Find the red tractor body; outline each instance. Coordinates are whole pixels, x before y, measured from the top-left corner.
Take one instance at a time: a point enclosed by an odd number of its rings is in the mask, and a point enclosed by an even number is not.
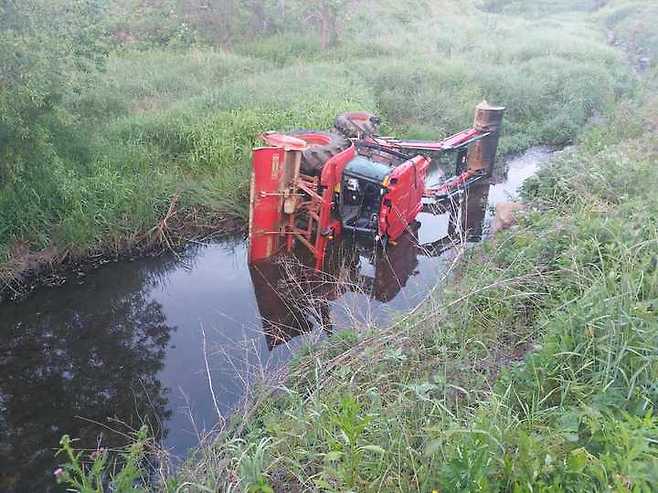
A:
[[[268,147],[253,150],[250,215],[250,259],[252,263],[267,259],[284,250],[291,251],[298,241],[308,248],[316,259],[316,268],[321,269],[328,243],[342,234],[349,233],[378,242],[395,241],[407,230],[424,207],[424,201],[442,202],[492,172],[503,109],[483,104],[478,106],[475,127],[438,142],[401,141],[373,135],[374,122],[364,113],[344,114],[337,119],[336,126],[345,137],[329,133],[308,131],[287,135],[269,133],[262,135]],[[426,189],[426,178],[432,154],[451,151],[458,153],[456,176],[434,189]]]

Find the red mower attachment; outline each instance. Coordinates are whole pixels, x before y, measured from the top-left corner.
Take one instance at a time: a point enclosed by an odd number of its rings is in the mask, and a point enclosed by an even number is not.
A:
[[[253,150],[253,161],[251,187],[249,235],[250,239],[249,262],[257,262],[271,257],[284,250],[291,251],[297,241],[307,247],[316,259],[316,266],[319,270],[323,263],[327,242],[340,234],[341,222],[331,214],[334,203],[334,192],[339,185],[343,167],[356,156],[354,145],[348,142],[348,147],[329,157],[319,170],[319,176],[302,173],[303,160],[308,162],[312,154],[305,155],[305,151],[323,149],[333,141],[323,132],[306,132],[291,136],[269,133],[262,136],[270,146]]]

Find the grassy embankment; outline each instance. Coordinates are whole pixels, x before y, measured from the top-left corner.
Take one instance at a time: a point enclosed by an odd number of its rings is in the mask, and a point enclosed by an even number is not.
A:
[[[211,446],[202,448],[177,479],[178,483],[225,490],[236,488],[266,491],[270,484],[278,491],[652,491],[658,483],[658,419],[654,413],[658,397],[658,151],[658,69],[652,68],[638,90],[602,122],[580,135],[577,147],[563,154],[524,186],[529,208],[518,227],[465,254],[453,285],[437,299],[429,300],[422,310],[384,330],[361,333],[344,332],[318,347],[309,348],[292,366],[286,381],[272,393],[263,393],[244,421],[239,416],[231,429]],[[656,23],[645,22],[651,10],[625,10],[626,19],[614,5],[597,14],[624,41],[637,34],[625,27],[643,25],[654,29]],[[658,53],[655,32],[644,33],[644,50],[654,58]]]
[[[94,76],[89,89],[68,96],[63,104],[70,118],[66,128],[54,127],[48,136],[49,146],[23,167],[20,177],[0,188],[0,280],[15,281],[15,275],[38,264],[101,252],[109,253],[177,239],[196,227],[220,229],[232,218],[245,219],[250,150],[260,132],[268,129],[319,128],[331,126],[334,115],[344,110],[365,109],[382,114],[395,132],[415,137],[435,137],[470,125],[474,105],[484,98],[509,108],[502,152],[515,152],[537,143],[566,144],[593,115],[607,111],[631,83],[618,51],[607,46],[605,33],[592,26],[587,13],[561,14],[546,21],[517,14],[493,15],[461,2],[402,4],[385,0],[371,2],[367,13],[352,16],[337,48],[322,52],[317,41],[286,34],[235,47],[233,54],[202,47],[179,51],[123,51],[111,53],[105,71]],[[30,252],[45,251],[28,262]]]

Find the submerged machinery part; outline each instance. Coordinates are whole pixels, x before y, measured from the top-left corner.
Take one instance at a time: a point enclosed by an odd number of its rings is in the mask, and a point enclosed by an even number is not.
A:
[[[488,135],[476,142],[468,151],[467,171],[474,172],[483,173],[487,176],[492,176],[500,133],[505,108],[489,105],[486,101],[482,101],[476,108],[473,127],[476,131],[489,133]]]

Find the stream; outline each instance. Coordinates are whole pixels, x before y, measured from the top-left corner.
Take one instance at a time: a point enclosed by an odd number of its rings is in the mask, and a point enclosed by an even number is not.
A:
[[[350,327],[386,325],[399,312],[414,308],[423,300],[450,266],[455,252],[431,253],[423,245],[437,241],[457,226],[465,231],[468,242],[478,242],[491,228],[494,204],[516,197],[521,184],[551,157],[551,149],[538,147],[508,161],[490,182],[472,188],[458,216],[419,214],[417,234],[408,234],[384,254],[375,256],[359,250],[331,262],[323,282],[308,282],[297,263],[273,262],[250,268],[247,262],[247,244],[243,238],[228,238],[208,244],[191,244],[181,252],[109,264],[56,288],[42,288],[20,303],[0,305],[0,492],[57,491],[52,474],[58,462],[53,454],[63,433],[80,439],[75,446],[95,448],[99,434],[105,447],[123,446],[126,434],[148,422],[162,445],[175,457],[182,459],[217,422],[217,407],[225,417],[237,406],[254,378],[286,363],[300,346],[326,337],[327,332]],[[216,398],[211,396],[209,375]]]

